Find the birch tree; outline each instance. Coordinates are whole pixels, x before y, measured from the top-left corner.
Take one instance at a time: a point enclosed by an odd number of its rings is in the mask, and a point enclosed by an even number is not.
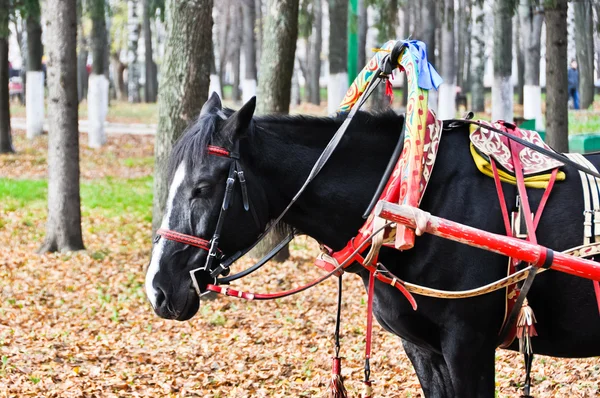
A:
[[[310,50],[308,62],[309,80],[308,85],[310,88],[308,101],[313,104],[319,105],[321,100],[320,95],[321,56],[322,48],[322,26],[323,14],[322,9],[323,5],[321,0],[313,0],[313,18],[312,31],[310,41]],[[360,50],[360,43],[359,45],[359,52]]]
[[[329,0],[329,76],[327,88],[328,92],[328,113],[333,114],[337,109],[344,97],[348,87],[347,59],[348,53],[347,33],[348,13],[348,0]]]
[[[42,63],[43,49],[41,37],[42,35],[42,28],[40,23],[41,13],[39,0],[30,0],[25,5],[27,37],[27,49],[26,96],[26,122],[27,138],[32,139],[43,133],[44,113],[44,94],[45,89],[44,80],[44,74],[42,70]]]
[[[575,36],[577,60],[579,75],[579,85],[580,109],[586,109],[593,103],[594,97],[594,50],[593,19],[593,10],[591,1],[580,1],[573,2],[575,22]]]
[[[474,1],[472,12],[472,27],[473,31],[471,39],[471,46],[473,54],[471,64],[471,105],[472,112],[481,112],[485,111],[485,101],[484,80],[485,66],[487,61],[486,52],[486,39],[488,32],[488,28],[485,20],[484,1]]]
[[[446,2],[439,2],[435,0],[422,0],[420,6],[417,2],[411,6],[415,9],[415,13],[421,18],[414,18],[413,24],[420,27],[418,36],[427,46],[427,53],[428,61],[433,65],[437,65],[436,61],[435,52],[437,44],[436,41],[437,15],[441,3],[443,6]],[[430,90],[428,101],[429,108],[437,112],[438,108],[438,90]]]
[[[231,30],[231,35],[229,48],[230,52],[228,57],[231,61],[233,75],[232,90],[232,98],[234,102],[239,103],[241,100],[241,54],[244,30],[239,28]],[[243,27],[243,15],[241,5],[235,3],[231,9],[232,17],[232,21],[237,21],[241,22]]]
[[[525,120],[535,120],[537,130],[542,130],[542,111],[540,79],[541,36],[544,15],[542,7],[532,5],[531,0],[521,0],[519,6],[519,14],[524,50],[524,63],[523,116]]]
[[[47,0],[45,14],[47,16],[46,25],[48,64],[47,63],[49,96],[48,107],[49,124],[48,141],[48,216],[45,241],[39,251],[44,252],[80,250],[84,248],[82,237],[79,180],[80,176],[79,159],[78,110],[77,91],[77,54],[76,50],[77,24],[76,0]]]
[[[9,14],[10,0],[0,0],[0,153],[7,153],[14,152],[11,133],[9,97],[8,86],[9,79],[8,62],[8,55],[9,43],[8,38],[10,33],[9,28]]]
[[[107,5],[105,0],[87,0],[88,13],[92,22],[92,28],[90,37],[92,54],[92,70],[88,82],[88,118],[90,129],[88,136],[88,145],[93,148],[98,148],[102,146],[106,143],[106,134],[104,128],[107,112],[108,114],[109,88],[109,81],[105,75],[106,71],[106,49],[108,45],[105,14]]]
[[[243,44],[245,63],[244,77],[242,81],[242,101],[245,103],[251,98],[256,95],[257,80],[256,51],[256,36],[255,32],[256,14],[254,0],[244,0],[242,4],[243,10],[243,28],[244,32],[243,39]]]
[[[513,100],[514,90],[512,82],[512,18],[514,6],[513,0],[494,0],[494,25],[493,34],[494,42],[493,67],[494,75],[492,89],[492,120],[513,121]]]
[[[128,99],[130,103],[140,103],[140,86],[139,82],[140,76],[140,68],[138,58],[138,44],[140,36],[141,25],[140,24],[140,0],[128,0],[128,19],[127,23],[128,29]]]
[[[165,5],[166,37],[164,58],[161,66],[160,89],[158,95],[159,121],[155,146],[155,165],[153,211],[153,229],[157,229],[161,223],[168,190],[167,181],[167,162],[174,144],[191,121],[195,120],[208,97],[209,80],[211,65],[212,43],[212,0],[166,0]]]
[[[548,144],[560,152],[568,152],[568,108],[567,71],[568,67],[567,48],[567,0],[544,0],[546,26],[546,129]]]
[[[441,28],[441,46],[442,54],[441,75],[443,82],[439,88],[439,96],[438,115],[440,119],[450,119],[455,117],[456,113],[455,99],[456,93],[456,63],[455,50],[454,27],[454,0],[444,0],[444,5]]]

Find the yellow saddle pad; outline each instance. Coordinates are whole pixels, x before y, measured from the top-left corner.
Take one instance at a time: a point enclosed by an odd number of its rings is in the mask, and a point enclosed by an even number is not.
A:
[[[516,180],[510,147],[507,143],[507,138],[496,132],[476,125],[472,125],[470,136],[470,151],[477,167],[483,174],[493,177],[493,172],[490,162],[491,157],[497,162],[499,176],[502,181],[516,185]],[[533,188],[546,188],[553,169],[564,166],[564,164],[525,146],[517,145],[519,158],[523,167],[525,186]],[[520,138],[538,146],[551,149],[541,138],[536,131],[516,129],[513,131]],[[500,122],[493,123],[482,121],[477,121],[484,124],[507,131],[504,125]],[[557,181],[565,180],[566,174],[560,170],[557,175]]]

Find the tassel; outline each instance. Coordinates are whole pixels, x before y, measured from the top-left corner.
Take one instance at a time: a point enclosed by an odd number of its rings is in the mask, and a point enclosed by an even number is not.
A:
[[[341,358],[334,356],[332,364],[332,371],[331,378],[328,390],[329,393],[328,398],[347,398],[347,392],[343,383],[343,380],[341,376]]]
[[[390,105],[393,101],[394,97],[393,91],[393,87],[389,79],[387,79],[386,82],[386,86],[385,95],[390,97]]]
[[[363,381],[364,385],[363,391],[362,398],[371,398],[373,397],[372,393],[373,393],[371,385],[372,385],[372,382],[370,381]]]
[[[531,343],[531,337],[538,335],[534,325],[537,322],[533,310],[528,304],[527,298],[525,299],[519,313],[517,321],[517,336],[519,339],[519,348],[521,353],[529,354],[533,354],[533,351]]]

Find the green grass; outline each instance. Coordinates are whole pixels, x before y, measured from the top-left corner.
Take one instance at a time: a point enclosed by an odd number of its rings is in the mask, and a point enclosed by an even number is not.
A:
[[[600,114],[587,111],[569,111],[569,134],[574,134],[591,133],[600,134]]]
[[[81,182],[81,189],[82,211],[84,215],[92,211],[99,212],[108,217],[115,217],[125,213],[134,213],[147,221],[151,221],[151,214],[153,182],[152,177],[133,179],[124,179],[108,178],[91,182]],[[12,210],[25,207],[45,206],[47,199],[47,180],[24,180],[0,179],[0,206]]]

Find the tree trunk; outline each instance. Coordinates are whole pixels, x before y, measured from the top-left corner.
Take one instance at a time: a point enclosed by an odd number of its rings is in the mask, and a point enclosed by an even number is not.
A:
[[[573,3],[575,18],[575,34],[577,59],[579,74],[579,87],[580,109],[586,109],[593,103],[594,97],[594,57],[593,10],[591,2],[578,1]]]
[[[363,68],[367,61],[366,56],[366,39],[368,28],[368,9],[367,4],[368,0],[358,0],[358,54],[357,56],[359,72]],[[313,0],[313,6],[315,9],[315,23],[317,16],[316,17],[317,7],[321,6],[320,0]],[[321,13],[320,9],[318,12]]]
[[[11,131],[9,97],[8,86],[9,80],[8,61],[8,53],[9,45],[8,38],[10,33],[9,28],[9,14],[10,0],[0,0],[0,153],[6,153],[15,152],[12,143]]]
[[[296,57],[296,64],[295,64],[292,76],[291,97],[291,101],[290,105],[294,107],[296,107],[300,105],[301,104],[300,87],[298,75],[299,73],[299,68],[297,67],[298,61]]]
[[[458,43],[457,52],[457,70],[456,85],[461,89],[464,94],[465,91],[465,67],[467,55],[467,44],[469,40],[470,2],[469,0],[459,0],[457,14],[457,39]]]
[[[242,101],[245,103],[251,98],[256,95],[257,78],[256,55],[256,38],[255,29],[256,17],[254,0],[245,0],[242,5],[243,9],[243,27],[244,31],[243,40],[243,44],[245,64],[244,78],[242,84]]]
[[[485,66],[487,59],[485,52],[486,46],[486,39],[488,32],[487,26],[485,22],[485,12],[482,4],[474,2],[472,12],[472,33],[471,40],[472,56],[471,67],[472,71],[471,76],[471,110],[475,112],[485,112],[485,99],[484,80]]]
[[[331,114],[336,111],[344,97],[348,87],[347,60],[348,49],[347,36],[348,4],[348,0],[329,0],[329,25],[330,29],[329,36],[329,67],[328,92],[328,113]]]
[[[87,59],[88,57],[88,46],[84,31],[83,24],[81,19],[83,13],[81,1],[77,1],[77,8],[78,46],[77,69],[77,78],[78,102],[81,102],[85,98],[87,98],[88,84]]]
[[[26,79],[27,83],[25,88],[26,92],[26,103],[27,137],[31,139],[43,134],[44,110],[44,74],[42,70],[42,62],[43,48],[41,39],[42,31],[40,20],[41,13],[39,0],[29,2],[26,25],[27,27],[27,73]]]
[[[232,98],[235,103],[239,103],[242,97],[240,88],[241,84],[241,54],[244,30],[239,28],[232,30],[232,35],[231,52],[228,58],[231,60],[232,66],[233,77],[232,94]],[[243,15],[241,6],[239,4],[235,4],[232,8],[232,20],[243,24]]]
[[[454,0],[444,0],[444,10],[441,30],[442,63],[441,68],[441,75],[443,82],[439,88],[439,96],[438,115],[441,120],[450,119],[456,117],[456,107],[455,103],[456,89],[456,65],[455,50],[454,27],[455,18],[454,17]]]
[[[291,80],[293,72],[298,28],[298,0],[268,0],[264,36],[264,46],[261,61],[261,77],[259,81],[257,109],[258,113],[289,113],[291,90]]]
[[[167,165],[173,146],[190,122],[197,118],[202,106],[208,98],[209,79],[211,66],[212,40],[212,0],[167,0],[165,4],[166,16],[166,38],[164,58],[161,67],[160,89],[158,94],[159,122],[155,144],[155,162],[153,216],[153,228],[155,232],[162,220],[167,196]]]
[[[519,7],[521,30],[524,48],[524,62],[523,116],[525,120],[536,120],[536,130],[543,130],[542,119],[541,92],[540,82],[541,34],[544,16],[542,7],[532,7],[529,0],[521,0]]]
[[[494,30],[493,34],[494,40],[493,64],[494,76],[492,88],[492,119],[512,122],[513,118],[513,99],[514,91],[512,81],[512,3],[505,0],[494,0]]]
[[[145,102],[150,103],[156,102],[157,96],[157,66],[153,59],[152,34],[150,19],[151,19],[150,12],[150,4],[152,0],[143,0],[143,28],[145,51],[145,81],[144,98]]]
[[[124,72],[127,66],[120,61],[118,53],[114,52],[111,55],[111,61],[113,70],[115,74],[116,86],[116,95],[118,101],[126,101],[128,97],[127,88],[124,77]]]
[[[88,8],[92,23],[92,28],[90,37],[91,41],[92,59],[92,70],[88,82],[88,118],[90,129],[88,136],[88,145],[93,148],[98,148],[104,145],[107,139],[105,133],[104,126],[108,109],[108,100],[109,82],[105,75],[106,67],[105,57],[108,44],[105,14],[106,5],[105,0],[92,0],[88,2]]]
[[[308,64],[308,68],[310,93],[309,102],[313,104],[320,105],[321,100],[320,95],[321,56],[322,48],[322,9],[323,5],[321,0],[313,0],[313,27],[310,42],[311,49]],[[360,43],[359,45],[359,52],[360,50]]]
[[[256,59],[259,60],[261,59],[263,46],[263,32],[264,24],[262,8],[263,2],[262,0],[255,0],[255,4],[256,20],[255,24],[257,28],[256,33]],[[257,68],[261,66],[258,63]]]
[[[568,152],[568,85],[567,72],[568,68],[567,61],[567,0],[545,0],[546,33],[546,129],[548,144],[559,152]]]
[[[422,0],[421,6],[415,3],[412,7],[413,7],[420,11],[420,21],[413,21],[413,26],[420,26],[420,33],[418,37],[427,45],[427,53],[428,61],[433,65],[438,65],[435,55],[436,43],[437,11],[440,3],[435,0]],[[428,102],[429,108],[437,112],[438,108],[438,90],[430,90]]]
[[[128,93],[128,101],[131,103],[140,103],[140,83],[139,85],[140,71],[138,57],[138,44],[140,36],[140,13],[139,0],[128,0],[128,19],[127,23],[128,29]]]
[[[518,14],[513,17],[514,22],[513,25],[513,41],[514,39],[513,47],[516,53],[517,61],[517,78],[518,78],[516,91],[517,97],[517,102],[520,106],[524,104],[524,52],[523,47],[525,44],[522,38],[522,28],[520,24]]]
[[[80,176],[79,163],[79,151],[76,48],[77,36],[76,0],[46,0],[47,11],[46,36],[48,53],[49,123],[48,148],[48,217],[45,241],[39,252],[80,250],[84,248],[82,237],[79,180]]]
[[[217,69],[221,89],[223,90],[225,83],[224,79],[225,77],[225,70],[227,63],[227,56],[229,44],[228,41],[230,22],[230,0],[223,0],[217,3],[218,15],[218,22],[217,27],[218,31],[217,35],[218,51],[218,60]]]

